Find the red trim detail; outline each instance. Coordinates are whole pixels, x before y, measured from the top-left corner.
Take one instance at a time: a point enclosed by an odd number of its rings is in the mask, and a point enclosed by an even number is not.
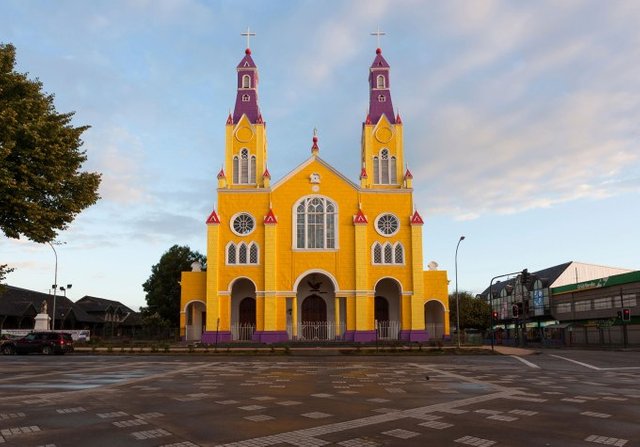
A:
[[[267,168],[265,168],[265,170],[263,174],[263,178],[267,178],[271,179],[271,175]]]
[[[272,209],[270,209],[268,213],[264,218],[264,224],[277,224],[277,219],[275,215],[274,214]]]
[[[368,125],[372,124],[370,117],[370,116],[368,113],[365,121],[365,124]]]
[[[245,54],[247,55],[251,55],[251,51],[250,48],[248,48],[245,50]]]
[[[396,124],[402,124],[402,121],[400,116],[399,113],[398,113],[396,117]]]
[[[424,222],[422,218],[418,212],[416,210],[411,218],[411,224],[417,224],[421,225],[425,223]]]
[[[219,179],[223,179],[227,177],[226,176],[225,173],[223,169],[221,169],[217,175],[218,180]]]
[[[256,124],[263,124],[264,122],[261,114],[259,114],[256,120]]]
[[[358,210],[358,212],[353,218],[354,225],[355,224],[366,224],[369,222],[368,221],[362,210]]]
[[[361,171],[360,178],[361,179],[368,178],[367,171],[366,173],[366,169],[364,166]]]
[[[409,169],[407,168],[406,172],[405,173],[405,179],[413,179],[413,176]]]
[[[233,119],[231,113],[229,113],[226,123],[228,125],[233,124]]]
[[[215,210],[213,210],[211,214],[209,216],[206,221],[207,224],[220,224],[220,221],[218,216]]]

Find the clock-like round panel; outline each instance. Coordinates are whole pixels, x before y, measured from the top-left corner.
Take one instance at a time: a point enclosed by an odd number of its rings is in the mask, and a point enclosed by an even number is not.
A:
[[[231,229],[236,235],[243,236],[250,234],[255,228],[255,220],[250,214],[242,212],[244,213],[239,213],[233,216],[231,220]]]
[[[244,126],[239,128],[236,130],[235,136],[237,140],[244,143],[248,142],[253,138],[254,134],[253,130],[249,127],[248,126]]]
[[[387,237],[395,235],[398,232],[400,225],[399,219],[395,215],[388,213],[384,213],[379,215],[376,219],[374,224],[377,232],[381,235]]]
[[[393,136],[393,132],[391,128],[390,128],[386,126],[382,127],[379,127],[375,132],[375,138],[381,143],[387,143],[391,140]]]

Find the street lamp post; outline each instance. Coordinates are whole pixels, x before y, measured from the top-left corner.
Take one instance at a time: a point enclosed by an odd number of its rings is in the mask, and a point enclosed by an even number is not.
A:
[[[57,290],[58,286],[57,283],[58,261],[57,253],[55,249],[54,245],[61,245],[65,242],[56,242],[47,242],[52,249],[54,253],[55,259],[54,282],[52,286],[53,290],[53,299],[52,318],[51,329],[53,330],[55,329],[56,311],[56,302]]]
[[[57,282],[57,278],[58,260],[57,253],[54,246],[51,242],[47,242],[52,249],[54,253],[55,259],[54,282],[52,286],[53,290],[53,300],[52,315],[52,319],[51,330],[55,329],[56,307]]]
[[[455,294],[456,298],[456,319],[457,341],[457,345],[459,349],[461,347],[460,336],[460,310],[459,303],[458,286],[457,263],[457,259],[458,249],[461,243],[465,238],[465,236],[460,236],[456,247],[455,258],[455,276],[456,290]]]

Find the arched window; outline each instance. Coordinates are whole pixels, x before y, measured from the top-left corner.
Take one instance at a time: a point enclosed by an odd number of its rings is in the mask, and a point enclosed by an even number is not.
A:
[[[247,264],[247,248],[246,244],[242,243],[240,243],[238,247],[238,263],[241,264]]]
[[[382,244],[375,242],[372,247],[372,264],[391,265],[400,265],[404,264],[404,249],[401,243],[397,242],[394,245],[389,242]]]
[[[389,153],[387,149],[383,149],[380,154],[381,163],[380,170],[380,184],[389,184]]]
[[[238,156],[234,156],[233,159],[233,183],[238,185],[239,181],[239,160]]]
[[[242,88],[250,88],[251,86],[251,77],[248,75],[246,74],[242,76]]]
[[[252,264],[258,264],[258,248],[256,244],[251,242],[249,250],[249,263]]]
[[[397,184],[396,160],[396,158],[395,157],[391,157],[390,160],[389,166],[390,174],[390,183],[393,184]]]
[[[251,264],[255,265],[259,264],[259,252],[258,245],[254,242],[252,242],[248,245],[243,242],[237,245],[231,242],[227,246],[226,254],[227,258],[227,264],[232,265],[245,264]]]
[[[240,157],[234,157],[234,182],[240,184],[245,184],[254,183],[253,180],[255,176],[255,156],[249,157],[249,153],[248,149],[244,148],[240,151]]]
[[[335,204],[327,198],[314,196],[302,199],[295,207],[295,216],[296,222],[295,229],[296,233],[295,238],[296,243],[295,248],[306,249],[332,249],[336,248],[336,227],[337,209]]]
[[[242,96],[242,102],[249,102],[250,100],[250,95],[246,94],[245,94],[243,95]]]
[[[385,81],[385,77],[382,75],[378,75],[376,81],[377,81],[376,84],[378,89],[382,89],[386,88]]]
[[[397,184],[397,162],[396,157],[390,155],[388,149],[384,148],[380,152],[378,156],[374,156],[373,161],[374,172],[373,176],[375,184]]]
[[[386,99],[385,95],[380,94],[379,96],[378,94],[378,101],[381,102],[386,102]]]
[[[236,264],[236,248],[235,244],[231,243],[230,243],[227,248],[227,264]]]
[[[373,158],[373,168],[374,174],[373,172],[374,178],[374,183],[381,183],[379,182],[380,172],[380,164],[379,159],[377,156]]]
[[[402,244],[398,243],[395,244],[394,253],[394,263],[397,264],[403,264],[404,262],[404,257],[403,255],[404,253]]]
[[[380,244],[376,242],[373,246],[373,253],[372,257],[374,265],[375,264],[381,264],[382,262],[382,248]]]
[[[393,250],[391,244],[387,243],[384,246],[384,263],[387,264],[392,264],[393,262]]]

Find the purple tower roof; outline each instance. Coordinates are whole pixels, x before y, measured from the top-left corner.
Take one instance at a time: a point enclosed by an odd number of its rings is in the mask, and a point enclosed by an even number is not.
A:
[[[247,47],[244,57],[237,66],[237,94],[235,106],[233,114],[233,123],[237,123],[244,113],[252,123],[262,123],[262,119],[258,104],[258,75],[257,68],[251,56],[251,50]]]
[[[369,118],[372,124],[376,124],[384,113],[388,120],[394,125],[396,121],[390,91],[390,66],[382,55],[382,51],[379,47],[376,51],[376,56],[370,68],[369,80],[370,90]]]

